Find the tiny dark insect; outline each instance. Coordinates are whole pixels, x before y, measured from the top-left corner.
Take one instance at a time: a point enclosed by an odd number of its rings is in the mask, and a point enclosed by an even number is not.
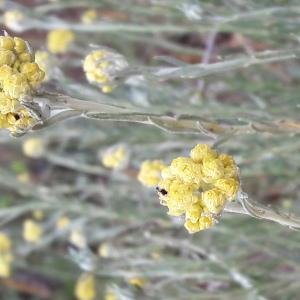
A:
[[[168,194],[168,193],[165,189],[161,189],[158,187],[156,187],[156,190],[163,195],[163,196]]]

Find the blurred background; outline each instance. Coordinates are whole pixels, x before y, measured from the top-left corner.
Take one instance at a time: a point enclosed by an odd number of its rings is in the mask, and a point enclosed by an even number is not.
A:
[[[161,206],[155,188],[144,187],[136,178],[143,160],[157,159],[169,164],[173,158],[187,155],[192,147],[198,143],[216,144],[218,149],[233,156],[240,167],[242,187],[251,199],[287,213],[300,214],[299,196],[300,150],[299,93],[300,9],[299,0],[147,0],[49,1],[37,0],[9,1],[1,0],[1,26],[9,35],[21,37],[29,42],[34,51],[39,51],[40,66],[47,73],[42,90],[66,94],[83,100],[129,107],[133,111],[149,113],[192,115],[203,119],[210,127],[210,132],[169,132],[158,126],[82,118],[72,118],[14,139],[5,129],[0,131],[0,231],[11,240],[9,272],[0,264],[0,300],[55,299],[59,300],[170,299],[300,299],[300,233],[271,222],[224,212],[219,224],[207,230],[191,235],[184,229],[181,219],[168,216],[165,207]],[[108,47],[121,54],[133,69],[144,76],[123,75],[123,80],[115,80],[113,91],[104,91],[88,82],[82,67],[85,56],[99,46]],[[78,281],[92,273],[96,282],[97,296],[78,297]],[[105,155],[121,150],[121,163],[105,163]],[[51,42],[48,34],[58,29],[68,30],[69,42],[64,34]],[[165,75],[171,67],[179,71],[169,78],[151,75],[151,67]],[[207,70],[199,68],[200,63],[212,65]]]

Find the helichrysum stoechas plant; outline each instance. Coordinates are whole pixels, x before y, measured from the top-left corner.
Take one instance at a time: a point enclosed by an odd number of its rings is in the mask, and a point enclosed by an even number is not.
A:
[[[75,35],[71,30],[65,29],[57,29],[49,32],[47,38],[47,46],[49,51],[54,54],[61,54],[66,52],[69,48],[71,44],[74,40],[75,39]]]
[[[119,147],[114,147],[107,149],[103,154],[102,152],[101,159],[102,163],[105,167],[113,169],[121,168],[125,164],[128,154],[126,150],[125,146],[117,146]]]
[[[161,172],[166,166],[163,162],[159,160],[155,160],[151,161],[152,160],[147,160],[142,163],[140,170],[138,174],[138,180],[144,185],[148,187],[153,187],[157,185],[161,179]]]
[[[28,219],[24,221],[23,226],[23,238],[28,242],[34,243],[38,241],[39,241],[42,236],[43,232],[43,230],[39,223],[31,219]]]
[[[5,278],[9,277],[11,273],[11,263],[13,259],[13,256],[11,252],[11,245],[12,247],[11,239],[4,233],[0,233],[0,277]]]
[[[76,284],[75,290],[75,294],[78,300],[91,300],[95,299],[96,295],[96,290],[95,279],[94,275],[93,275],[89,273],[83,273],[79,278]]]
[[[97,18],[97,11],[93,9],[92,9],[85,11],[81,16],[81,21],[85,24],[90,24],[94,22]]]
[[[190,157],[179,157],[173,160],[170,165],[162,170],[162,179],[158,184],[158,190],[161,204],[168,207],[170,216],[179,216],[185,214],[185,226],[189,233],[194,233],[208,228],[214,225],[218,215],[221,213],[226,203],[233,200],[237,195],[239,188],[238,168],[231,156],[224,154],[219,154],[214,150],[205,144],[199,144],[190,151]]]
[[[108,49],[101,49],[93,51],[86,56],[83,63],[83,67],[86,77],[89,82],[97,85],[101,87],[102,92],[107,93],[111,92],[115,84],[115,79],[119,72],[123,71],[124,69],[128,67],[128,64],[124,57],[120,54]]]
[[[23,150],[23,153],[27,156],[31,158],[38,158],[42,156],[44,152],[44,144],[41,138],[30,138],[25,140],[22,146]]]
[[[0,36],[0,128],[8,129],[12,134],[21,134],[27,131],[38,122],[37,117],[24,105],[31,102],[32,97],[43,80],[44,76],[44,73],[34,61],[34,56],[31,52],[27,43],[22,39],[17,37],[13,38],[9,36]]]

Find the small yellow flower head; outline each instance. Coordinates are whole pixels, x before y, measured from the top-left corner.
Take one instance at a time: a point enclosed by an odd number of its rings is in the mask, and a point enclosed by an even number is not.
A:
[[[59,218],[56,223],[56,227],[58,230],[62,230],[69,226],[71,222],[71,220],[67,217],[65,216],[63,216]]]
[[[32,214],[34,218],[35,219],[39,221],[43,220],[45,216],[45,215],[44,211],[40,210],[34,210]]]
[[[225,154],[219,154],[207,145],[203,144],[198,144],[190,151],[190,157],[179,157],[173,160],[170,166],[165,168],[161,172],[161,178],[157,188],[161,204],[168,207],[168,214],[174,216],[179,216],[185,213],[185,227],[191,234],[208,228],[212,226],[216,223],[216,218],[219,216],[227,202],[232,201],[237,195],[240,185],[238,178],[238,169],[232,157]]]
[[[0,253],[0,277],[5,278],[7,278],[11,276],[11,264],[13,260],[13,256],[10,252]]]
[[[15,44],[14,40],[12,40],[14,39],[8,36],[0,36],[0,48],[3,49],[10,50],[14,50]]]
[[[36,91],[44,77],[44,73],[34,61],[34,57],[28,44],[23,39],[16,37],[13,38],[9,36],[0,36],[0,128],[5,128],[9,130],[14,134],[19,134],[28,131],[37,121],[29,109],[23,105],[23,101],[26,102]]]
[[[6,128],[10,130],[12,133],[21,132],[25,132],[30,128],[36,123],[36,120],[31,116],[29,111],[26,109],[22,109],[15,113],[9,113],[3,116],[6,120],[6,126],[1,128]]]
[[[193,161],[198,162],[198,163],[203,161],[204,158],[216,158],[217,156],[217,152],[209,147],[209,145],[205,144],[197,144],[190,152],[190,157],[191,157]]]
[[[20,23],[24,18],[24,16],[21,11],[17,10],[10,10],[4,13],[4,24],[10,29],[14,31],[19,31],[20,29]]]
[[[146,283],[144,279],[140,278],[132,278],[128,280],[128,283],[131,285],[141,289],[145,286]]]
[[[7,116],[6,114],[0,114],[0,129],[5,128],[9,128],[10,125],[8,121]]]
[[[2,82],[8,78],[8,77],[12,76],[14,72],[13,73],[13,68],[7,65],[2,65],[0,68],[0,82],[2,87]]]
[[[142,163],[137,179],[143,184],[148,187],[153,187],[157,185],[161,178],[161,172],[166,166],[163,162],[159,160],[155,160],[151,161],[147,160]]]
[[[23,150],[23,153],[27,156],[31,158],[40,158],[44,153],[45,148],[42,139],[38,138],[30,138],[25,140],[22,146]]]
[[[42,227],[36,222],[35,221],[31,219],[28,219],[24,221],[23,226],[23,237],[26,241],[34,243],[40,240],[41,236],[42,238],[43,231]]]
[[[27,45],[25,41],[22,38],[16,37],[14,39],[15,46],[14,47],[15,52],[19,54],[20,55],[24,53],[30,53],[27,50]]]
[[[222,191],[216,188],[212,188],[212,189],[206,191],[202,193],[202,204],[207,208],[209,212],[216,214],[219,214],[223,208],[226,201],[226,195],[224,195]]]
[[[229,201],[233,200],[237,195],[240,185],[239,181],[237,179],[233,178],[225,178],[227,179],[222,179],[216,180],[215,185],[215,187],[221,190],[226,196]]]
[[[27,78],[27,81],[31,87],[35,87],[37,86],[43,81],[45,73],[40,69],[38,64],[35,62],[25,62],[21,65],[20,69],[21,73]]]
[[[0,233],[0,253],[6,252],[10,252],[11,251],[11,247],[12,245],[11,240],[5,233],[1,232]]]
[[[110,256],[110,246],[106,243],[101,243],[103,244],[99,245],[98,250],[98,255],[101,257],[106,258]]]
[[[0,49],[0,66],[7,65],[11,67],[14,64],[16,60],[16,56],[12,50],[2,49]]]
[[[222,162],[218,159],[205,158],[203,159],[202,168],[202,173],[203,175],[202,180],[206,182],[206,183],[210,183],[214,181],[223,177],[224,175],[224,166]]]
[[[19,98],[23,95],[25,95],[29,93],[31,88],[30,87],[29,83],[25,75],[21,73],[16,73],[7,78],[2,82],[3,88],[4,93],[8,96],[12,98]]]
[[[104,152],[101,159],[102,159],[102,163],[105,167],[113,169],[115,169],[119,168],[123,166],[125,161],[126,161],[127,156],[126,149],[124,146],[121,146],[117,147],[113,147]]]
[[[77,247],[81,248],[85,248],[87,246],[87,242],[86,239],[81,230],[72,230],[70,237],[70,242],[77,246]]]
[[[54,54],[61,54],[66,52],[69,48],[71,44],[74,40],[75,39],[75,35],[71,30],[65,29],[57,29],[49,32],[47,38],[47,46],[49,51]]]
[[[82,23],[86,24],[90,24],[94,22],[97,18],[97,11],[93,9],[91,9],[86,11],[82,14],[81,19]]]
[[[11,98],[7,96],[2,92],[0,92],[0,113],[4,115],[18,111],[19,107],[20,109],[20,104],[18,100]]]
[[[228,155],[224,154],[220,154],[219,156],[219,160],[223,163],[224,169],[224,174],[226,178],[237,178],[238,174],[238,169],[232,157]]]
[[[94,300],[96,296],[96,288],[95,277],[91,274],[87,273],[83,273],[79,278],[76,284],[75,290],[75,294],[78,300]]]
[[[123,70],[128,67],[128,64],[124,57],[120,54],[107,49],[101,50],[95,50],[88,54],[85,58],[83,64],[83,68],[86,75],[87,80],[91,83],[99,85],[104,93],[107,93],[112,91],[114,85],[115,77]]]
[[[194,224],[190,219],[186,219],[186,221],[184,225],[186,229],[187,229],[189,233],[195,233],[209,228],[213,226],[215,221],[214,222],[214,218],[211,216],[202,216],[204,217],[200,217]]]
[[[11,275],[11,263],[7,261],[0,255],[0,277],[3,278],[9,278]]]
[[[44,81],[46,81],[50,79],[51,73],[51,67],[52,69],[51,63],[52,65],[51,58],[49,52],[40,50],[35,52],[35,61],[38,65],[41,70],[45,73]]]
[[[201,170],[201,165],[194,162],[191,158],[185,157],[179,157],[175,159],[174,159],[171,164],[170,166],[170,170],[173,175],[179,178],[183,181],[188,184],[194,184],[199,185],[201,182],[201,174],[202,168]]]
[[[195,223],[200,220],[198,219],[201,218],[201,214],[203,213],[203,207],[201,202],[199,200],[188,207],[185,212],[186,214],[186,218],[192,222],[193,223]]]
[[[13,256],[11,252],[12,243],[11,240],[5,233],[1,232],[0,235],[0,277],[5,278],[6,278],[10,277],[11,273],[11,263],[13,260]]]
[[[158,185],[158,189],[160,196],[161,204],[167,206],[169,210],[168,214],[174,216],[179,216],[184,213],[187,207],[193,204],[194,197],[194,193],[196,190],[196,186],[192,184],[186,184],[178,178],[172,178],[170,179],[161,180]]]

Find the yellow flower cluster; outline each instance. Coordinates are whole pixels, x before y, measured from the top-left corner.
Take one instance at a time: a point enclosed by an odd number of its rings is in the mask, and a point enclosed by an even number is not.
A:
[[[205,144],[198,144],[190,151],[190,157],[178,157],[171,162],[171,165],[161,171],[162,180],[158,184],[158,190],[161,204],[168,207],[169,211],[169,215],[178,216],[185,214],[185,226],[189,233],[194,233],[208,228],[214,225],[216,218],[222,211],[227,201],[233,200],[236,196],[240,185],[238,177],[238,168],[231,156],[224,154],[219,154],[214,150]]]
[[[95,299],[96,295],[96,291],[95,278],[92,274],[88,273],[83,273],[79,278],[76,285],[75,290],[75,294],[78,300],[91,300]]]
[[[114,85],[114,80],[117,74],[128,66],[127,62],[123,56],[110,50],[95,50],[88,54],[85,59],[83,63],[83,68],[86,75],[87,80],[91,83],[96,83],[94,84],[100,85],[102,92],[107,93],[112,92]]]
[[[74,40],[75,39],[75,35],[71,30],[65,29],[57,29],[49,32],[47,38],[47,46],[49,51],[54,54],[59,54],[65,53],[68,49],[70,45]]]
[[[28,96],[33,94],[44,78],[44,73],[34,61],[34,56],[32,55],[28,45],[23,39],[16,37],[0,36],[0,129],[3,128],[9,129],[13,133],[20,133],[25,132],[36,123],[36,119],[31,114],[29,110],[22,103]]]
[[[110,149],[109,149],[104,153],[103,154],[101,159],[104,166],[108,168],[115,169],[121,167],[126,158],[126,150],[124,146],[120,146],[116,148],[114,147]]]
[[[11,241],[9,237],[4,233],[0,233],[0,277],[4,278],[8,278],[10,276],[11,272],[11,263],[13,259],[13,256],[11,250]]]
[[[35,221],[31,219],[28,219],[24,221],[23,226],[23,238],[28,242],[35,243],[40,240],[41,237],[43,233],[43,230],[41,226]]]
[[[161,172],[166,166],[163,162],[159,160],[155,160],[151,161],[152,160],[147,160],[142,163],[140,170],[138,174],[138,180],[143,184],[148,187],[153,187],[157,185],[161,179]]]
[[[97,11],[93,9],[91,9],[86,11],[81,15],[81,19],[82,23],[86,24],[90,24],[94,22],[97,18]]]

